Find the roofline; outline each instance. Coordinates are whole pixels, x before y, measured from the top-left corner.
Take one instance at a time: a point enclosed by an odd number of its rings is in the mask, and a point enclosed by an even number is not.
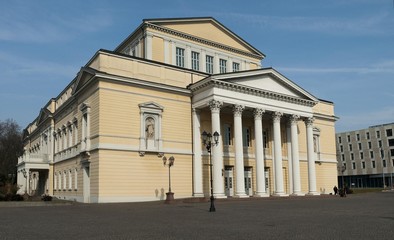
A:
[[[219,25],[234,36],[239,40],[245,44],[259,54],[264,58],[266,57],[266,55],[249,43],[241,37],[228,28],[216,19],[213,17],[207,16],[209,17],[195,17],[175,18],[161,18],[143,19],[143,22],[146,23],[154,21],[159,21],[163,22],[168,21],[177,21],[184,20],[182,21],[189,20],[191,21],[196,20],[211,20],[215,22],[215,23]]]
[[[211,20],[227,31],[237,39],[242,42],[246,45],[251,49],[257,53],[253,55],[260,56],[260,60],[265,59],[266,55],[252,45],[235,33],[221,23],[219,21],[212,17],[189,17],[187,18],[157,18],[143,19],[143,22],[130,34],[113,50],[115,51],[119,51],[119,49],[123,47],[126,42],[131,38],[139,31],[143,30],[149,23],[158,27],[160,27],[156,25],[151,23],[157,21],[161,22],[170,21],[181,21],[181,20],[185,21],[190,20],[190,21],[197,20]]]

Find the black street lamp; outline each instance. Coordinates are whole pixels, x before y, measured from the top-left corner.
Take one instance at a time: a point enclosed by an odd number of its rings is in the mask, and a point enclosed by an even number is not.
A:
[[[210,165],[210,193],[211,191],[210,201],[211,203],[209,211],[211,212],[215,212],[216,210],[214,205],[213,186],[212,168],[211,149],[212,145],[217,146],[219,141],[219,134],[216,130],[213,135],[214,139],[213,138],[214,141],[212,143],[212,134],[205,131],[202,134],[202,141],[207,150],[209,154],[209,158],[210,162],[209,167]]]
[[[174,200],[174,194],[175,193],[171,192],[171,175],[170,170],[174,163],[175,158],[172,156],[168,159],[168,163],[167,164],[167,159],[165,156],[162,158],[164,166],[168,165],[169,173],[169,192],[166,193],[166,198],[165,203],[169,203]]]

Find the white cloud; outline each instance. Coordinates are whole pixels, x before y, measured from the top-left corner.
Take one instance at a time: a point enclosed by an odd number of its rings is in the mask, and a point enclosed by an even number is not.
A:
[[[4,8],[0,8],[0,41],[32,42],[45,43],[57,41],[64,41],[72,38],[77,34],[85,32],[93,32],[109,26],[112,22],[111,18],[101,9],[90,8],[88,12],[75,11],[70,6],[68,10],[60,7],[57,10],[56,7],[42,4],[40,5],[33,2],[23,2],[16,1]]]
[[[374,15],[364,16],[359,16],[358,18],[342,17],[327,17],[313,16],[309,17],[299,16],[272,16],[234,13],[228,13],[223,17],[228,17],[232,19],[237,19],[244,24],[254,24],[259,26],[262,28],[266,28],[283,29],[289,31],[299,31],[318,32],[330,34],[336,34],[347,35],[351,34],[362,35],[374,35],[378,34],[385,35],[393,35],[394,31],[387,31],[392,28],[394,21],[391,14],[385,12],[383,13],[378,13]]]
[[[30,77],[34,76],[43,75],[51,75],[57,77],[61,76],[66,77],[72,78],[76,73],[79,68],[73,65],[69,65],[59,62],[53,62],[45,61],[34,59],[29,59],[25,57],[20,57],[0,52],[0,63],[1,76],[3,76],[2,80],[4,83],[7,79],[10,81],[14,81],[14,79],[21,79],[30,80],[26,76]],[[18,77],[23,76],[23,79]],[[50,79],[44,78],[47,80],[52,80]]]

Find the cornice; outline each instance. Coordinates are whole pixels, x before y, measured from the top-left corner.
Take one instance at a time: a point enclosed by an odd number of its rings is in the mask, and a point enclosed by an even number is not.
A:
[[[176,36],[196,42],[211,46],[231,52],[250,57],[255,58],[262,60],[264,57],[260,55],[250,53],[237,49],[231,47],[223,44],[218,43],[205,39],[201,38],[181,32],[175,30],[160,26],[150,23],[145,23],[145,28],[149,28],[162,32]]]
[[[232,91],[261,97],[295,104],[312,107],[318,103],[315,101],[299,98],[275,92],[259,89],[243,85],[241,85],[229,82],[212,79],[207,79],[195,84],[188,87],[193,92],[210,87],[213,87]]]

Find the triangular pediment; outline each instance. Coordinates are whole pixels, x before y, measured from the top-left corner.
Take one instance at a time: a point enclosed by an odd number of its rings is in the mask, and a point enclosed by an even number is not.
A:
[[[42,108],[36,122],[37,127],[39,125],[47,119],[51,117],[52,117],[52,116],[51,112],[47,109],[46,108]]]
[[[87,67],[82,67],[77,76],[77,77],[74,87],[73,85],[73,89],[72,94],[73,94],[76,92],[83,86],[91,79],[95,76],[96,72],[94,69]]]
[[[147,19],[143,22],[173,30],[177,32],[186,34],[194,37],[203,39],[207,40],[231,47],[264,58],[264,54],[262,53],[244,40],[233,32],[227,28],[215,19],[211,17],[203,17],[199,18],[186,18],[164,19]]]
[[[164,109],[163,106],[162,106],[159,104],[152,101],[148,102],[147,102],[139,104],[140,109],[141,108],[152,109],[162,110]]]
[[[262,69],[255,71],[237,72],[237,73],[218,75],[214,76],[215,79],[224,81],[239,85],[246,86],[251,88],[269,92],[276,93],[281,95],[313,101],[317,101],[317,98],[311,94],[300,87],[292,81],[288,79],[278,72],[271,68],[266,69]]]

